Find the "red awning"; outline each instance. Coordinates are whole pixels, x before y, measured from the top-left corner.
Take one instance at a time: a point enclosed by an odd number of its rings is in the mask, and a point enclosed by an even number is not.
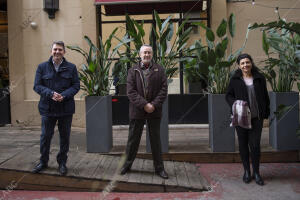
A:
[[[159,13],[178,13],[182,12],[183,13],[187,12],[202,11],[203,1],[206,5],[207,0],[125,0],[95,0],[96,5],[105,5],[105,12],[107,16],[112,16],[123,15],[127,13],[131,15],[150,14],[155,10]]]

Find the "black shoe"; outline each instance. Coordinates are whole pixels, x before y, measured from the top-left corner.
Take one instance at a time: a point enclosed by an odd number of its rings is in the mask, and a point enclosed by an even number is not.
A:
[[[122,167],[120,171],[120,174],[123,175],[127,173],[129,170],[130,172],[130,167]]]
[[[256,184],[260,185],[261,186],[265,185],[264,184],[264,182],[262,178],[259,173],[255,173],[254,171],[253,175],[253,179],[255,179]]]
[[[59,168],[58,169],[60,174],[62,175],[66,175],[68,170],[65,164],[63,163],[61,164],[59,164]]]
[[[156,172],[157,175],[161,177],[161,178],[168,179],[168,175],[166,171],[165,170],[161,170],[161,171]]]
[[[38,173],[44,169],[48,167],[47,164],[44,164],[40,162],[40,163],[37,164],[32,171],[34,173]]]
[[[249,182],[250,184],[251,178],[251,172],[249,170],[245,170],[243,177],[243,182],[248,184]]]

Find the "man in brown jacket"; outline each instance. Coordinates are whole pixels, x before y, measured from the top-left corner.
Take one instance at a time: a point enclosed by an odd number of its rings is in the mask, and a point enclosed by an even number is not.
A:
[[[129,133],[126,151],[126,160],[120,172],[122,175],[129,171],[132,165],[137,153],[143,129],[145,122],[147,121],[154,164],[155,173],[161,177],[167,179],[169,175],[165,172],[161,154],[160,128],[160,124],[162,113],[162,105],[167,96],[168,90],[166,74],[163,67],[157,64],[152,61],[153,53],[152,47],[148,45],[143,45],[140,49],[140,54],[141,62],[129,69],[127,80],[127,94],[130,102],[129,105],[129,116],[130,120],[129,129]]]

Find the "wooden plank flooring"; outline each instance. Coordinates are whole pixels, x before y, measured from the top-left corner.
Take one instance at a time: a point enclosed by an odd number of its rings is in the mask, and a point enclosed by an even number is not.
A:
[[[167,161],[164,162],[166,171],[169,172],[170,179],[166,180],[161,178],[155,174],[152,160],[142,159],[137,158],[134,162],[130,171],[124,176],[119,175],[120,163],[121,157],[115,156],[78,152],[69,157],[68,167],[69,171],[68,176],[60,176],[57,170],[56,156],[59,150],[55,148],[50,152],[50,159],[48,164],[49,168],[39,174],[33,174],[31,171],[39,156],[39,149],[36,145],[26,149],[0,165],[0,188],[8,184],[13,180],[19,180],[19,189],[23,189],[32,190],[36,189],[41,190],[59,190],[82,191],[101,191],[110,181],[115,180],[117,184],[114,191],[149,192],[184,191],[203,191],[208,188],[208,184],[203,184],[201,175],[195,164],[183,162]]]
[[[56,130],[52,141],[48,169],[39,174],[32,174],[31,171],[35,165],[39,162],[39,148],[40,128],[12,127],[0,127],[0,189],[3,189],[13,181],[19,182],[17,189],[36,190],[91,191],[101,191],[110,183],[114,185],[114,191],[127,192],[167,192],[190,191],[201,191],[205,190],[209,187],[209,183],[201,176],[198,169],[194,163],[208,162],[240,162],[238,151],[230,153],[211,153],[208,147],[208,129],[172,129],[169,134],[170,144],[169,142],[170,152],[163,155],[165,168],[169,175],[169,179],[165,180],[155,175],[151,153],[145,153],[145,134],[143,134],[141,143],[137,157],[130,172],[122,176],[117,173],[122,162],[128,135],[128,130],[122,129],[118,130],[114,130],[114,146],[112,150],[109,154],[90,154],[86,153],[85,129],[76,128],[72,129],[70,148],[67,165],[69,170],[67,176],[60,176],[57,169],[58,165],[56,160],[56,156],[59,150],[59,138]],[[268,130],[264,129],[262,136],[262,147],[261,162],[299,162],[300,157],[299,151],[277,152],[268,145]]]

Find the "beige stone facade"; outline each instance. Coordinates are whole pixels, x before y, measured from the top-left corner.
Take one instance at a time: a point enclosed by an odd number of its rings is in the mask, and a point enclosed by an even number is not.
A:
[[[55,19],[49,19],[47,14],[43,9],[43,1],[29,0],[8,0],[8,31],[9,53],[9,65],[11,88],[11,117],[13,125],[23,124],[26,125],[40,125],[40,116],[38,112],[37,105],[39,97],[33,90],[33,85],[36,67],[40,63],[48,59],[50,55],[50,47],[53,40],[62,40],[68,45],[76,44],[80,46],[85,46],[83,39],[83,35],[88,35],[93,41],[97,41],[97,25],[96,8],[94,4],[94,0],[61,0],[59,10],[55,15]],[[235,49],[239,48],[242,44],[244,40],[247,27],[249,23],[260,22],[269,22],[277,19],[277,15],[274,11],[275,6],[279,8],[280,16],[288,21],[300,21],[300,14],[299,10],[293,9],[280,9],[281,8],[300,8],[300,1],[296,0],[256,0],[257,4],[265,5],[265,7],[257,5],[252,6],[250,1],[243,2],[220,0],[212,0],[211,11],[211,25],[214,30],[223,18],[227,17],[233,12],[236,16],[236,26],[237,30],[235,39],[233,43]],[[255,61],[261,60],[264,56],[261,45],[261,33],[258,29],[250,32],[245,51],[249,53],[254,57]],[[85,127],[85,117],[84,98],[81,94],[76,95],[76,114],[74,115],[73,126],[81,127]],[[76,64],[78,69],[84,61],[77,53],[67,50],[66,59]],[[107,35],[112,26],[107,26],[103,31],[103,36]],[[34,22],[37,24],[37,28],[33,29],[29,23]],[[179,87],[179,82],[175,79],[173,87]]]

